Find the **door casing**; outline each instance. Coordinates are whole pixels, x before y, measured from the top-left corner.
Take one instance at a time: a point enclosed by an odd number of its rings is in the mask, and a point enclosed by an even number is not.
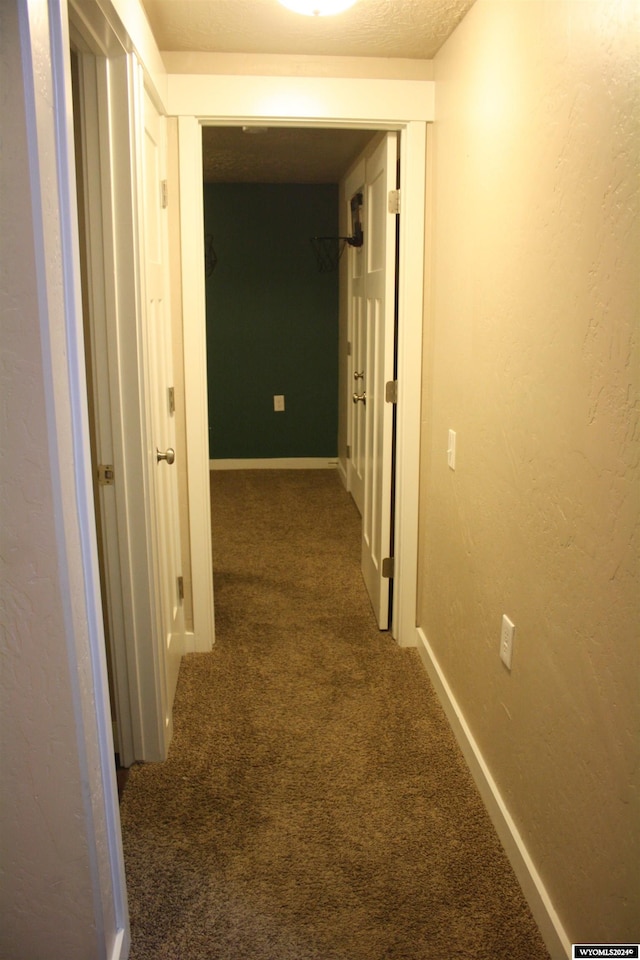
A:
[[[428,81],[376,81],[270,77],[168,76],[168,111],[179,116],[180,190],[182,235],[184,344],[185,368],[190,371],[186,383],[185,403],[188,431],[190,501],[195,509],[209,497],[209,466],[205,456],[207,445],[205,306],[204,274],[200,266],[204,259],[202,196],[202,126],[251,125],[360,128],[399,131],[400,141],[402,195],[400,222],[398,365],[398,395],[396,429],[396,501],[394,531],[395,555],[394,598],[392,634],[401,646],[416,645],[418,519],[425,230],[425,193],[428,121],[433,120],[433,84]],[[212,583],[210,542],[192,544],[193,567]]]
[[[83,122],[86,145],[91,152],[92,168],[85,176],[92,202],[88,227],[93,240],[89,268],[94,304],[92,320],[105,351],[98,357],[103,383],[100,430],[108,441],[103,458],[114,467],[114,486],[104,489],[101,507],[105,521],[107,607],[109,611],[118,716],[121,761],[127,766],[135,760],[154,761],[165,759],[170,732],[166,720],[165,665],[160,627],[159,582],[152,468],[155,454],[149,410],[148,346],[144,337],[144,305],[141,281],[144,248],[140,209],[143,188],[141,144],[142,98],[146,78],[136,54],[128,52],[106,19],[96,24],[81,4],[70,8],[70,26],[73,43],[80,50],[82,85],[88,103]]]

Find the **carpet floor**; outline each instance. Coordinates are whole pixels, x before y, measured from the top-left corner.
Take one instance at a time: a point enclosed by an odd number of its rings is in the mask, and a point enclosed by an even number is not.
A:
[[[359,571],[360,519],[334,471],[223,471],[211,475],[217,642],[212,652],[183,658],[174,708],[174,737],[166,763],[133,766],[123,795],[121,814],[132,931],[131,960],[536,960],[548,960],[548,954],[415,650],[401,650],[387,633],[378,632]]]

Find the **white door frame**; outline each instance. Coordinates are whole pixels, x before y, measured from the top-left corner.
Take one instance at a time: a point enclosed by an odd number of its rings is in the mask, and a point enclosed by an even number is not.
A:
[[[113,223],[107,199],[111,191],[109,120],[108,116],[110,88],[116,81],[122,65],[115,65],[87,50],[84,40],[71,24],[71,39],[78,56],[78,117],[77,129],[80,141],[81,191],[78,201],[83,208],[84,242],[86,269],[84,298],[89,310],[84,322],[88,337],[84,348],[91,353],[90,404],[93,408],[95,433],[94,440],[97,463],[112,466],[118,459],[118,471],[122,479],[122,460],[118,455],[122,440],[119,380],[117,365],[117,332],[111,319],[117,315],[116,285],[105,280],[116,275],[114,251]],[[127,556],[121,556],[118,520],[125,508],[123,483],[99,486],[96,491],[96,507],[99,517],[103,604],[106,615],[105,631],[112,672],[112,691],[118,736],[116,746],[122,764],[128,768],[137,757],[134,745],[128,661],[127,628],[123,595],[123,562]]]
[[[390,627],[391,590],[389,577],[384,574],[384,559],[391,556],[393,503],[392,464],[393,458],[394,406],[385,399],[386,384],[394,380],[396,275],[397,217],[389,208],[389,197],[396,188],[398,149],[398,136],[395,132],[376,137],[365,157],[363,298],[364,304],[364,356],[362,360],[364,379],[359,387],[366,395],[365,414],[364,495],[361,538],[361,571],[378,625],[383,631]],[[360,352],[362,347],[353,331],[352,352]]]
[[[138,197],[139,205],[139,240],[142,259],[140,274],[143,293],[142,333],[146,404],[148,409],[147,464],[151,463],[149,491],[151,537],[157,599],[159,632],[155,654],[158,663],[161,686],[158,703],[162,708],[162,728],[166,755],[173,733],[173,704],[185,639],[183,599],[177,586],[182,564],[178,507],[178,467],[159,459],[158,451],[175,447],[175,400],[171,406],[168,392],[174,383],[170,303],[167,204],[162,201],[161,185],[167,183],[167,145],[165,117],[159,112],[146,86],[140,83],[138,156],[139,162]]]
[[[178,117],[178,127],[182,300],[186,436],[193,617],[193,635],[187,635],[187,648],[194,652],[207,652],[215,641],[213,575],[210,506],[208,416],[206,350],[206,310],[204,272],[204,232],[193,225],[204,224],[202,180],[202,143],[201,128],[194,118]]]
[[[434,84],[430,81],[360,80],[306,78],[168,75],[167,112],[179,118],[181,224],[182,222],[184,347],[187,390],[185,400],[188,429],[189,485],[192,517],[206,500],[206,517],[209,513],[209,468],[207,456],[206,353],[203,231],[197,226],[202,224],[202,125],[237,125],[263,123],[273,126],[332,127],[399,130],[400,136],[402,199],[400,223],[398,374],[396,453],[395,576],[392,633],[401,646],[415,646],[418,536],[419,456],[425,219],[426,141],[427,123],[434,118]],[[194,570],[212,583],[211,547],[207,523],[207,542],[192,543]]]
[[[160,761],[166,757],[167,737],[164,720],[165,692],[155,554],[153,480],[150,470],[154,452],[147,398],[147,360],[142,328],[143,309],[141,259],[143,253],[139,219],[141,191],[141,99],[145,73],[135,54],[127,51],[111,22],[94,7],[72,3],[69,13],[72,35],[94,68],[86,71],[87,86],[94,95],[95,114],[87,113],[86,129],[95,144],[94,160],[99,161],[99,184],[93,184],[95,220],[90,229],[100,235],[102,250],[95,243],[92,264],[104,301],[101,305],[107,356],[102,358],[107,368],[109,413],[115,483],[107,492],[110,502],[107,527],[108,593],[114,631],[114,662],[121,731],[122,760],[126,766],[135,760]],[[101,272],[108,281],[100,283]]]

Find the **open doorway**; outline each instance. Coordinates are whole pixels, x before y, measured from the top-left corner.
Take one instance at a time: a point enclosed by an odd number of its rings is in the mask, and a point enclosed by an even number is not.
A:
[[[210,457],[218,468],[236,460],[290,460],[315,466],[334,465],[347,446],[345,425],[338,422],[338,370],[346,350],[345,337],[340,338],[340,323],[345,313],[346,257],[338,258],[320,273],[310,238],[320,235],[337,237],[351,230],[341,217],[339,183],[375,134],[373,130],[247,126],[204,127],[202,143],[207,276],[207,297]]]
[[[367,496],[354,498],[363,519],[362,570],[379,626],[386,630],[390,622],[393,504],[393,403],[386,390],[394,376],[397,275],[397,219],[388,199],[397,186],[397,134],[372,131],[243,128],[204,129],[204,198],[210,458],[214,468],[342,466],[343,479],[351,493],[351,436],[355,421],[361,441],[352,451],[365,466]],[[318,235],[335,240],[330,261],[316,259],[310,240]],[[335,140],[342,150],[344,166],[340,170],[330,149]],[[351,249],[340,263],[348,235]],[[366,224],[363,245],[360,216]],[[239,174],[251,182],[236,182]],[[295,174],[297,183],[285,182]]]
[[[315,234],[338,236],[338,184],[306,183],[208,183],[204,184],[205,242],[210,266],[206,272],[209,451],[212,469],[290,467],[336,467],[338,454],[338,394],[339,284],[338,262],[333,271],[319,272],[310,239]]]

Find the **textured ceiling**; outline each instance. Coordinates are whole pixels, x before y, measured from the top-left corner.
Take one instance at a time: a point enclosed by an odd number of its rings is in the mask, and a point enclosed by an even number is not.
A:
[[[356,5],[339,16],[319,18],[301,16],[284,8],[275,0],[142,0],[158,46],[164,52],[362,58],[367,59],[429,61],[469,10],[475,0],[357,0]],[[371,137],[372,131],[275,129],[258,134],[245,133],[239,128],[205,128],[203,137],[205,182],[337,182]]]
[[[374,135],[373,131],[359,130],[296,129],[278,128],[247,134],[240,127],[230,128],[204,127],[203,132],[203,174],[205,182],[322,183],[337,183]]]
[[[335,17],[307,17],[291,12],[274,0],[142,0],[157,43],[161,51],[193,51],[239,53],[300,54],[332,56],[431,59],[472,5],[475,0],[358,0],[351,9]]]

